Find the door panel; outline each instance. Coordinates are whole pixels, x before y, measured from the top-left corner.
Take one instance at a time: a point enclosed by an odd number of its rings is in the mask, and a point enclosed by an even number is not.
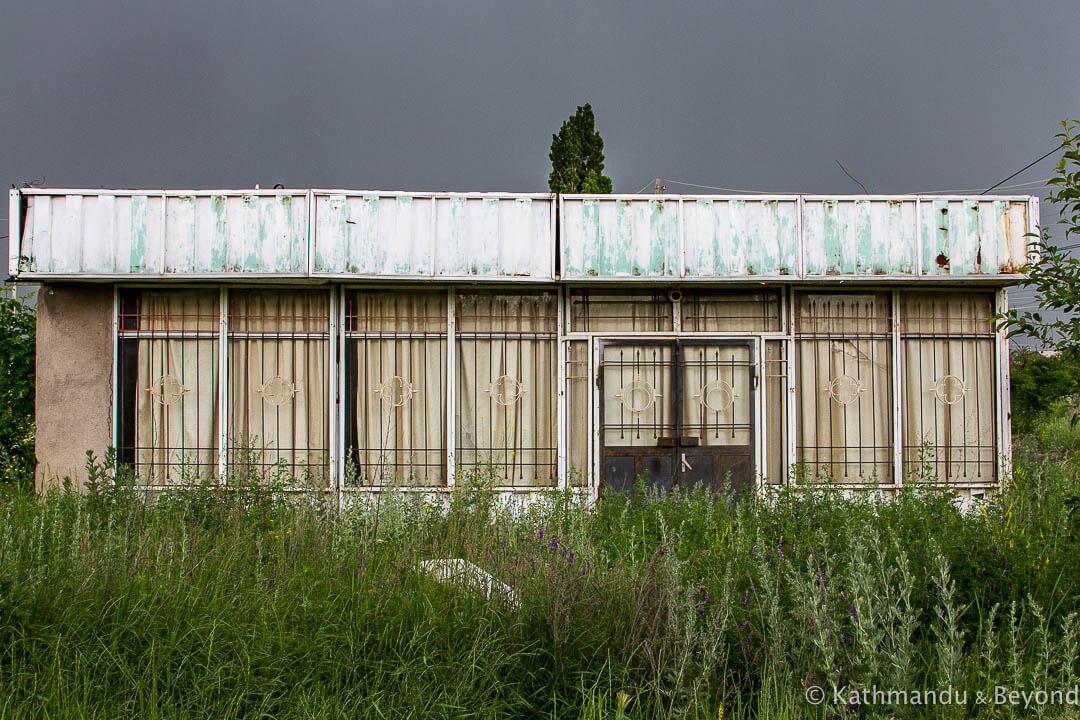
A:
[[[642,475],[647,484],[668,490],[675,484],[687,488],[700,486],[711,490],[748,485],[753,477],[754,394],[756,390],[755,358],[750,341],[647,341],[606,343],[601,348],[600,390],[602,486],[624,492]]]

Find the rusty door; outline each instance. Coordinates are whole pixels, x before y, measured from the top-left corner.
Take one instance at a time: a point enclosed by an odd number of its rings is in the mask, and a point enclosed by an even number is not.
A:
[[[602,486],[618,491],[628,490],[640,475],[646,483],[665,489],[700,486],[713,490],[750,485],[754,471],[754,397],[757,387],[756,362],[752,340],[622,341],[602,342],[598,387],[600,394],[600,453]]]

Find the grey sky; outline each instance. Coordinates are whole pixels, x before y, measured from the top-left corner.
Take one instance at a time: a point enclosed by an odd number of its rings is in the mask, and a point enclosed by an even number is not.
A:
[[[990,185],[1051,148],[1059,119],[1080,116],[1079,2],[763,2],[481,2],[147,2],[96,3],[7,0],[0,15],[0,132],[0,179],[73,187],[246,187],[252,184],[392,189],[545,190],[551,134],[579,103],[593,103],[616,191],[633,193],[656,177],[746,189],[859,192],[834,163],[838,158],[875,193],[960,189]],[[1046,178],[1051,159],[1016,180]]]

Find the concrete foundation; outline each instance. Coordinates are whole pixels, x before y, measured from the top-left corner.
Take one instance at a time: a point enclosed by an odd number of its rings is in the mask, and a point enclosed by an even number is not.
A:
[[[85,285],[51,284],[42,286],[37,297],[36,350],[36,486],[40,492],[68,477],[81,489],[86,481],[86,450],[92,450],[99,458],[112,443],[111,414],[113,387],[113,290],[111,285]]]

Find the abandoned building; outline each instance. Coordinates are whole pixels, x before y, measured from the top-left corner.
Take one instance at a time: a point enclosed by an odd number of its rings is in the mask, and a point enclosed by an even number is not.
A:
[[[84,481],[85,451],[115,447],[118,463],[133,466],[140,483],[155,488],[256,471],[295,486],[345,495],[387,487],[444,490],[479,479],[509,494],[570,487],[594,497],[604,488],[625,488],[639,476],[660,486],[755,487],[826,482],[889,490],[914,482],[934,482],[977,496],[999,485],[1010,465],[1007,341],[992,321],[1028,259],[1029,234],[1038,231],[1038,200],[1027,196],[845,196],[579,195],[301,190],[178,191],[33,189],[11,190],[9,268],[16,282],[38,283],[37,448],[39,487],[66,476]]]

